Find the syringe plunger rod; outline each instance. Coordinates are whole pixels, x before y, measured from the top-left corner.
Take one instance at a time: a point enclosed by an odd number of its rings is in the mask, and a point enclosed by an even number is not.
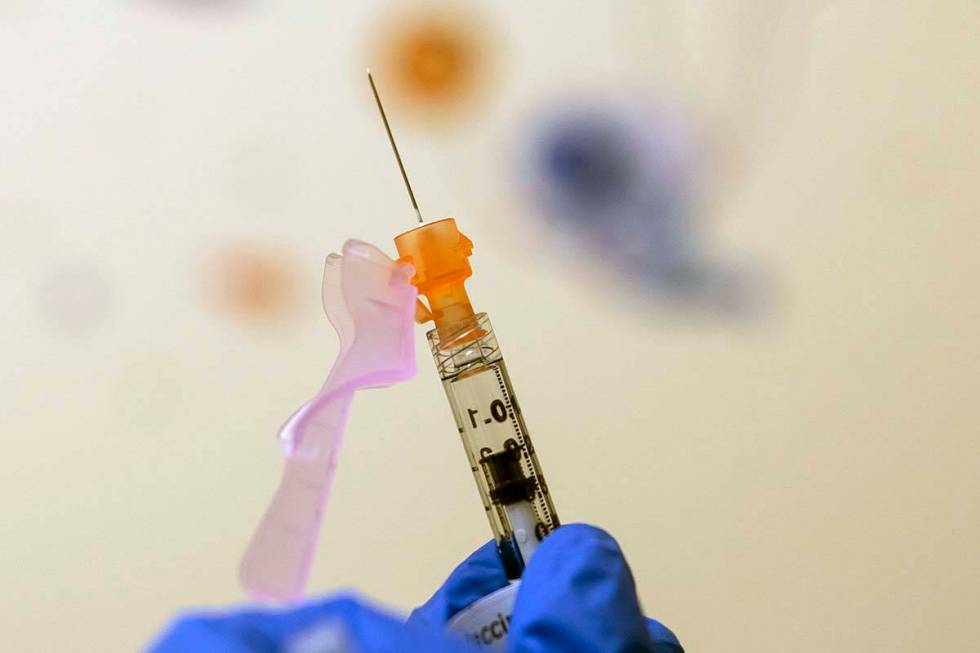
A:
[[[505,364],[489,319],[485,313],[480,313],[454,328],[444,329],[446,341],[439,328],[429,331],[428,338],[434,360],[452,409],[459,433],[487,515],[509,577],[517,578],[543,538],[558,526],[559,522]]]

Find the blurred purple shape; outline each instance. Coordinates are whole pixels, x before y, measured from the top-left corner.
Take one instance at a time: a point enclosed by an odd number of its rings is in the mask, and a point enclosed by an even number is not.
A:
[[[156,7],[165,10],[171,10],[176,13],[184,15],[194,12],[201,16],[228,16],[229,12],[256,8],[262,4],[261,0],[143,0],[143,4]]]
[[[106,320],[111,310],[112,296],[111,286],[106,276],[100,269],[88,264],[72,264],[57,269],[44,281],[39,294],[39,305],[40,311],[47,324],[55,331],[70,336],[86,336],[96,331]]]
[[[701,173],[702,155],[689,123],[665,111],[598,101],[566,106],[540,120],[530,140],[530,168],[526,175],[535,204],[562,229],[574,230],[592,250],[606,253],[595,259],[602,265],[609,265],[673,303],[733,313],[759,308],[759,277],[742,266],[723,265],[707,256],[703,244],[705,224],[700,218],[698,200],[703,181]]]

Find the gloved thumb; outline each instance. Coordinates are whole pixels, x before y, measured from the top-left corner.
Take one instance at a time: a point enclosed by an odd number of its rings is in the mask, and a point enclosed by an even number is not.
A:
[[[659,624],[650,629],[640,607],[632,574],[617,542],[603,530],[585,524],[573,524],[560,527],[542,542],[524,572],[514,607],[507,649],[509,653],[640,653],[644,652],[675,653],[683,651],[674,634]]]

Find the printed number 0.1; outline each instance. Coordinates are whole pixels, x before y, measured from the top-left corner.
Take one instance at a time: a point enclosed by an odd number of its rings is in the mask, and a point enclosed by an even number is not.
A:
[[[503,401],[497,399],[492,402],[490,406],[490,412],[494,420],[501,423],[507,421],[507,411]],[[473,428],[477,428],[478,426],[476,419],[476,415],[480,412],[476,409],[467,409],[468,414]]]

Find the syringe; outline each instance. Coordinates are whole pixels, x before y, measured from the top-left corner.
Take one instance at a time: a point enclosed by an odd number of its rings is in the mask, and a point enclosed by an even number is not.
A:
[[[400,261],[414,265],[415,275],[410,281],[429,302],[428,307],[419,299],[415,321],[436,324],[426,335],[435,364],[452,409],[453,415],[508,577],[518,579],[538,544],[560,524],[488,315],[474,312],[463,283],[473,274],[468,259],[472,252],[472,242],[458,230],[455,220],[451,217],[418,226],[394,238]],[[422,218],[370,71],[368,77],[413,208],[421,224]]]
[[[474,313],[463,283],[472,273],[468,260],[472,250],[472,242],[458,231],[454,218],[447,218],[420,226],[394,238],[401,262],[411,263],[417,272],[410,281],[429,302],[428,308],[421,305],[415,316],[418,322],[435,321],[435,328],[426,333],[430,349],[449,401],[461,439],[508,576],[518,578],[540,541],[560,525],[493,329],[486,313]]]

